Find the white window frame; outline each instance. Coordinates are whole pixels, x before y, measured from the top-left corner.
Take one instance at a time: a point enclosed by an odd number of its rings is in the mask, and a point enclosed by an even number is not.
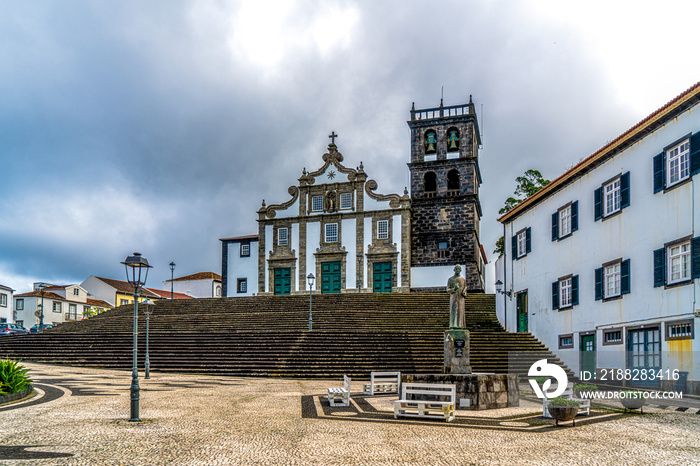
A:
[[[572,233],[571,214],[571,204],[558,211],[558,223],[559,221],[558,230],[558,237],[561,238],[568,235]]]
[[[280,227],[282,228],[278,228],[278,245],[280,246],[284,246],[288,245],[289,238],[288,237],[288,228],[284,227]]]
[[[353,205],[353,197],[352,193],[340,193],[340,209],[352,209]]]
[[[240,246],[240,257],[250,257],[250,243],[241,243]]]
[[[389,239],[389,221],[387,220],[378,220],[377,223],[377,239]]]
[[[5,307],[7,307],[8,295],[4,293],[3,293],[1,294],[0,295],[0,306]]]
[[[75,316],[73,317],[77,318],[77,306],[78,305],[70,303],[72,304],[69,304],[68,315],[70,316]]]
[[[129,303],[130,302],[126,299],[120,299],[120,305],[128,305]]]
[[[573,348],[574,344],[573,343],[573,335],[560,335],[558,339],[558,345],[560,349]],[[566,342],[564,341],[567,340]]]
[[[603,198],[603,216],[606,217],[621,210],[621,178],[619,177],[603,186],[602,192]]]
[[[517,259],[526,255],[527,235],[527,230],[524,230],[518,233],[516,237],[517,241]]]
[[[691,274],[691,246],[690,241],[686,241],[686,242],[674,244],[667,247],[666,253],[667,259],[667,283],[671,284],[690,280]]]
[[[667,335],[668,339],[691,339],[693,336],[693,322],[681,322],[683,323],[671,324],[667,324]]]
[[[238,279],[237,280],[237,293],[247,293],[247,278],[240,278]]]
[[[338,242],[338,223],[326,223],[325,226],[325,233],[324,237],[326,243]]]
[[[621,262],[617,262],[617,263],[605,266],[603,270],[603,298],[609,298],[619,296],[621,295]]]
[[[323,196],[321,195],[315,195],[311,197],[311,211],[314,212],[319,212],[323,210]]]
[[[667,175],[666,186],[669,187],[685,180],[690,177],[690,143],[688,138],[686,140],[667,150],[666,153],[666,171]]]
[[[79,290],[78,288],[74,288],[73,291],[73,295],[78,296],[79,296]]]
[[[22,298],[20,298],[15,300],[15,310],[24,310],[24,299]]]
[[[560,303],[559,307],[560,309],[574,306],[573,305],[572,300],[572,276],[565,279],[559,280],[559,297]]]
[[[60,313],[62,312],[62,304],[63,303],[54,301],[53,303],[52,310],[53,312]]]

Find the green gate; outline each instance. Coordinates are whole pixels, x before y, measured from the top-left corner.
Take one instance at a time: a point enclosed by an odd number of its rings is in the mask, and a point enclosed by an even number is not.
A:
[[[595,352],[595,334],[590,334],[588,335],[581,335],[580,340],[580,366],[581,371],[586,371],[592,374],[595,374],[596,365]]]
[[[325,262],[321,264],[321,292],[325,294],[334,293],[340,293],[341,289],[341,273],[342,267],[341,262]]]
[[[274,268],[274,295],[289,295],[291,290],[291,268]]]
[[[517,309],[517,332],[528,332],[528,320],[527,297],[527,292],[521,292],[516,295]]]
[[[373,291],[376,293],[390,293],[392,290],[393,279],[392,266],[392,262],[373,263]]]

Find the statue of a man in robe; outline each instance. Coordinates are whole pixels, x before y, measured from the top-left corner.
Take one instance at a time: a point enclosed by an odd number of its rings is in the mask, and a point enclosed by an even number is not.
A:
[[[465,328],[465,299],[467,295],[466,284],[466,280],[461,275],[461,266],[457,264],[454,268],[455,275],[448,279],[447,286],[447,290],[450,295],[450,328]]]

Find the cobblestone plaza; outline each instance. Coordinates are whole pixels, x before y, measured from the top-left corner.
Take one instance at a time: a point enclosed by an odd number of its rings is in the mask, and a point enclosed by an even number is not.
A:
[[[411,464],[700,464],[700,413],[696,402],[680,408],[646,407],[644,414],[624,414],[619,410],[597,408],[589,418],[580,415],[575,428],[569,424],[558,427],[541,417],[541,404],[526,395],[522,397],[520,407],[478,412],[460,410],[454,423],[392,418],[392,395],[361,397],[360,381],[353,381],[351,407],[329,409],[324,395],[327,387],[337,385],[339,381],[183,375],[152,372],[150,380],[141,379],[141,423],[128,422],[130,372],[26,363],[39,394],[31,399],[0,407],[0,464],[222,465],[227,464]]]

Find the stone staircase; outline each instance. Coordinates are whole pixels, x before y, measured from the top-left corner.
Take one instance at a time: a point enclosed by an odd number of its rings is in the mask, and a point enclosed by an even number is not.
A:
[[[389,370],[410,373],[440,373],[442,369],[443,332],[449,324],[449,296],[444,293],[425,293],[405,294],[315,295],[313,299],[313,332],[308,332],[309,296],[269,296],[163,301],[154,306],[150,319],[149,359],[152,371],[165,371],[250,376],[313,377],[367,377],[371,371]],[[123,306],[83,321],[65,323],[39,334],[0,338],[0,357],[38,362],[128,369],[132,366],[133,306]],[[493,295],[475,294],[467,298],[466,322],[471,334],[471,364],[475,372],[508,372],[508,352],[516,351],[521,355],[516,364],[517,372],[524,375],[533,361],[546,358],[561,364],[553,354],[529,333],[506,333],[495,316],[495,300]],[[146,322],[142,304],[139,314],[139,367],[143,368]]]

